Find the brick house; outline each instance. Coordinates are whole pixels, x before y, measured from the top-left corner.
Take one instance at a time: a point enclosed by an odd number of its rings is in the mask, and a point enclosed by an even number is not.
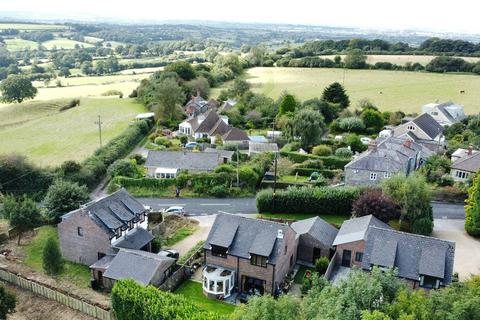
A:
[[[275,222],[261,220],[228,214],[219,214],[216,218],[204,246],[205,258],[205,267],[203,271],[203,292],[210,297],[229,297],[233,291],[249,294],[276,294],[285,277],[294,267],[296,260],[296,253],[298,241],[295,231],[288,225]]]
[[[296,233],[299,240],[297,251],[297,263],[300,264],[313,265],[318,258],[322,257],[332,258],[334,252],[333,243],[337,235],[338,231],[335,227],[318,217],[302,220],[292,223],[291,227]]]
[[[121,248],[151,251],[151,242],[154,238],[148,230],[148,210],[125,190],[122,189],[103,198],[88,203],[62,216],[62,220],[58,225],[61,252],[64,258],[70,261],[86,265],[91,265],[106,255],[115,254]]]

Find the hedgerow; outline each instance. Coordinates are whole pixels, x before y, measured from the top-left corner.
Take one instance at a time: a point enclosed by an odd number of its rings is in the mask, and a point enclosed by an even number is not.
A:
[[[308,160],[322,160],[324,167],[330,169],[343,169],[345,165],[349,163],[352,160],[349,158],[345,158],[334,156],[317,156],[310,154],[304,154],[293,152],[289,152],[283,151],[280,153],[282,157],[283,156],[296,163],[302,163]]]
[[[183,296],[162,291],[152,286],[144,287],[132,280],[120,280],[115,283],[111,293],[112,308],[117,320],[148,320],[152,319],[173,320],[212,320],[223,319],[218,315],[204,310],[194,305]]]
[[[275,194],[275,213],[295,213],[318,214],[327,214],[350,215],[352,210],[352,204],[361,194],[364,189],[357,187],[339,187],[335,188],[331,187],[291,187],[285,190],[277,190]],[[263,213],[273,212],[273,193],[272,189],[266,189],[257,193],[256,201],[258,212]]]

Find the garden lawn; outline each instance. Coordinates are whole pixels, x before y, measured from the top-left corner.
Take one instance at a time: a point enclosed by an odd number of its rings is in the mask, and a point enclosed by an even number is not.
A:
[[[26,255],[25,264],[38,272],[43,272],[43,249],[48,239],[52,236],[58,243],[58,233],[56,228],[52,226],[44,226],[39,228],[37,233],[30,243],[26,246],[25,251]],[[91,275],[89,268],[86,266],[66,261],[65,260],[64,270],[60,276],[60,277],[73,283],[81,287],[89,287]]]
[[[194,225],[196,226],[191,226],[183,227],[175,231],[172,235],[168,236],[165,240],[164,245],[168,247],[180,241],[193,234],[198,228],[198,226]]]
[[[316,214],[294,213],[288,214],[278,213],[280,214],[265,213],[261,213],[263,214],[258,214],[258,218],[281,219],[289,220],[293,220],[297,221],[311,218],[317,216]],[[334,225],[339,226],[346,220],[350,219],[350,216],[340,215],[335,215],[323,214],[318,216],[329,223]]]
[[[467,74],[444,74],[421,72],[391,71],[377,70],[353,70],[330,68],[268,68],[263,67],[248,69],[245,76],[252,86],[254,92],[263,93],[275,99],[285,90],[296,95],[299,99],[308,99],[321,96],[325,87],[335,81],[343,83],[350,98],[352,106],[356,106],[359,100],[366,98],[372,101],[382,111],[395,111],[400,110],[406,113],[420,112],[423,105],[435,101],[453,101],[465,106],[465,111],[470,114],[478,112],[480,108],[480,76]],[[218,94],[221,88],[214,92]],[[462,95],[460,91],[466,91]]]
[[[219,314],[219,315],[227,317],[233,313],[235,309],[235,305],[229,304],[221,301],[208,298],[203,294],[202,286],[201,283],[195,282],[190,280],[184,282],[174,293],[183,295],[190,301],[194,304],[206,310]]]
[[[306,271],[309,270],[313,272],[316,270],[313,268],[308,267],[301,265],[299,268],[299,269],[294,278],[294,283],[299,284],[301,285],[305,276]]]
[[[303,176],[287,175],[285,176],[281,176],[279,180],[278,180],[279,182],[296,183],[307,183],[309,177]]]
[[[4,106],[0,106],[0,153],[18,153],[26,156],[36,164],[43,166],[56,166],[67,160],[73,160],[80,161],[91,155],[99,146],[99,138],[98,127],[95,123],[101,114],[103,145],[120,134],[134,118],[139,113],[144,112],[144,106],[131,99],[126,98],[122,99],[110,98],[81,98],[80,106],[60,112],[59,107],[68,104],[68,100],[40,102],[29,102]]]

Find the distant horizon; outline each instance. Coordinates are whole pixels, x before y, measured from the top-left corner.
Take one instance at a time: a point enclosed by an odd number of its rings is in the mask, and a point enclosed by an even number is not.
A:
[[[239,6],[234,6],[230,3],[214,0],[205,0],[201,5],[190,0],[185,0],[181,3],[163,3],[146,0],[137,0],[134,8],[112,0],[95,1],[91,0],[81,0],[81,8],[73,12],[70,1],[54,0],[44,0],[40,3],[34,0],[18,0],[0,4],[0,18],[9,19],[65,22],[69,20],[87,23],[117,22],[127,24],[156,24],[182,22],[237,23],[257,25],[293,25],[340,28],[349,28],[376,31],[406,31],[476,35],[480,34],[480,25],[477,21],[476,13],[480,10],[480,4],[472,3],[467,0],[457,0],[454,6],[443,5],[437,1],[404,0],[401,6],[397,6],[393,9],[380,0],[366,0],[361,3],[351,0],[344,0],[341,5],[329,2],[322,3],[318,2],[311,3],[307,0],[297,0],[295,5],[278,2],[246,0]]]

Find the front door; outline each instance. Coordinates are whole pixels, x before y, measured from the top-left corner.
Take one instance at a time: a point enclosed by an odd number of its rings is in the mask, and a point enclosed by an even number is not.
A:
[[[311,262],[315,263],[315,261],[321,257],[321,249],[316,247],[314,247],[313,250],[313,261]]]
[[[103,273],[100,271],[98,271],[97,275],[98,281],[98,285],[101,287],[103,287]]]
[[[342,262],[342,266],[345,267],[350,267],[351,265],[351,251],[349,250],[343,250]]]

